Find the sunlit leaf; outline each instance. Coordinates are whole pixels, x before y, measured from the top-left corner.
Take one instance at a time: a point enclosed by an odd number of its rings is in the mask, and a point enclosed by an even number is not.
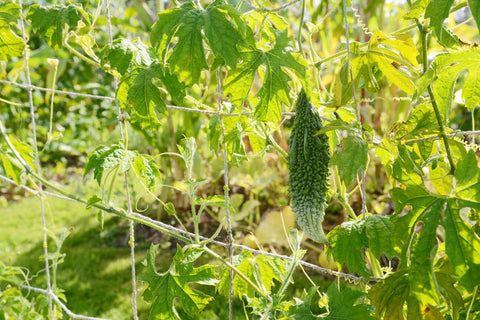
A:
[[[282,103],[288,105],[290,104],[288,80],[291,78],[282,68],[288,68],[303,76],[306,69],[305,61],[293,52],[293,43],[291,38],[287,36],[287,31],[283,32],[277,32],[275,45],[272,50],[265,51],[258,49],[245,48],[241,51],[242,61],[234,70],[229,73],[225,81],[225,87],[224,94],[232,96],[232,102],[238,107],[242,106],[244,100],[248,97],[259,68],[263,68],[260,74],[262,78],[262,84],[256,96],[260,100],[255,109],[255,118],[264,121],[279,121],[282,110]]]

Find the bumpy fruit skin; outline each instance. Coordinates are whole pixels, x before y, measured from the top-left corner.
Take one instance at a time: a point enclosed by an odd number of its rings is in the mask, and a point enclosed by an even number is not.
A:
[[[324,218],[324,210],[326,206],[326,197],[328,189],[328,179],[329,173],[328,166],[330,158],[329,149],[328,138],[326,134],[315,135],[322,127],[321,119],[316,111],[309,102],[303,89],[298,97],[296,109],[296,114],[289,142],[290,148],[288,157],[289,179],[289,194],[292,201],[292,209],[295,213],[295,217],[298,224],[310,238],[318,242],[323,243],[328,242],[322,228],[322,222]]]

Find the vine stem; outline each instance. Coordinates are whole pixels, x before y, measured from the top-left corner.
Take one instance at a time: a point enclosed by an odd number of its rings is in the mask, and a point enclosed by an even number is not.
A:
[[[224,164],[224,181],[225,209],[225,213],[227,220],[228,246],[229,263],[233,266],[233,259],[234,249],[233,245],[234,241],[232,231],[229,207],[229,191],[228,168],[227,148],[225,140],[225,132],[222,114],[221,115],[222,108],[223,86],[222,81],[221,66],[216,71],[217,81],[218,104],[219,112],[220,116],[219,116],[221,128],[222,141],[224,142],[223,148]],[[229,273],[229,320],[233,320],[233,299],[234,295],[233,288],[233,273],[234,269],[230,268]]]
[[[466,320],[470,320],[471,311],[476,298],[479,287],[478,284],[476,287],[475,285],[473,296],[467,311]]]
[[[444,143],[450,167],[450,173],[453,175],[455,172],[455,165],[452,154],[450,146],[443,121],[439,110],[436,101],[431,85],[428,85],[427,89],[436,118],[440,131],[439,135],[442,139]],[[416,24],[418,29],[419,29],[422,47],[423,73],[426,73],[428,69],[428,53],[427,40],[428,32],[426,27],[420,23],[418,19],[415,19]],[[412,1],[407,0],[410,6]]]
[[[352,86],[352,90],[355,110],[357,121],[360,126],[361,124],[361,116],[356,95],[356,90],[355,86],[353,73],[350,60],[351,58],[350,46],[349,31],[349,27],[347,18],[347,7],[346,0],[343,0],[344,14],[345,30],[347,50],[347,60],[350,79]],[[366,173],[367,167],[362,173],[361,182],[362,209],[362,219],[366,219],[366,183],[365,181],[366,177]],[[364,137],[364,133],[362,128],[362,138]]]

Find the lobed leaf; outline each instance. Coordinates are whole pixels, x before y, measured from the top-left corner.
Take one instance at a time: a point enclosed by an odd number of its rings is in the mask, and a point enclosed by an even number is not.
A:
[[[181,302],[182,307],[186,313],[193,316],[198,315],[212,299],[214,298],[196,289],[192,289],[189,284],[193,283],[205,285],[214,285],[217,281],[215,271],[216,267],[207,264],[197,268],[193,268],[193,264],[202,254],[204,249],[196,248],[189,248],[185,252],[178,246],[172,263],[167,271],[163,273],[158,273],[155,266],[156,251],[158,250],[158,245],[151,245],[147,255],[147,270],[145,274],[139,277],[139,279],[148,283],[148,285],[143,294],[146,301],[151,303],[149,315],[148,319],[180,319],[176,310],[174,302],[178,298]]]
[[[76,6],[71,4],[67,6],[63,5],[59,5],[41,6],[37,4],[33,4],[29,9],[27,17],[31,22],[33,30],[39,32],[41,36],[45,37],[47,42],[53,49],[57,49],[63,46],[65,24],[69,27],[76,28],[78,23],[81,19],[79,15],[82,11]]]

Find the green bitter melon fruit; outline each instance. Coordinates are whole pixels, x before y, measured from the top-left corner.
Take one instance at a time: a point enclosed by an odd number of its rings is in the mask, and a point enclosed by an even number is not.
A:
[[[287,158],[289,171],[289,194],[292,201],[292,210],[295,214],[295,217],[298,224],[310,238],[318,242],[323,243],[327,242],[322,226],[322,222],[324,218],[327,192],[329,187],[328,183],[329,171],[328,167],[330,158],[328,138],[326,134],[314,135],[323,127],[322,122],[318,113],[309,102],[303,88],[298,97],[296,108],[296,114],[289,142],[290,148],[289,153]]]

